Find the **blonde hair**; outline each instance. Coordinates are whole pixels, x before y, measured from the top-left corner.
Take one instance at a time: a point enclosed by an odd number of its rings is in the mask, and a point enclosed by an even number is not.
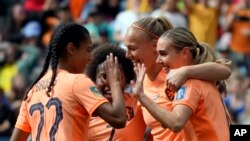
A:
[[[165,32],[160,38],[163,38],[170,42],[176,49],[178,51],[182,50],[184,47],[188,47],[190,50],[192,54],[192,56],[196,64],[199,64],[209,62],[215,62],[230,66],[231,62],[230,60],[224,59],[219,59],[218,61],[214,51],[212,47],[208,46],[210,45],[206,43],[199,43],[193,34],[185,28],[177,27],[178,28],[174,28]],[[223,94],[226,95],[227,93],[226,85],[224,81],[217,81],[216,84],[220,94],[223,95]],[[223,104],[222,96],[221,99],[225,110],[226,118],[227,116],[228,125],[232,124],[231,123],[231,118],[229,113],[224,103]]]
[[[231,61],[226,59],[218,59],[217,61],[217,58],[213,49],[209,44],[201,42],[199,43],[195,37],[190,31],[186,29],[181,27],[176,27],[178,28],[174,28],[167,31],[163,34],[162,33],[161,38],[163,38],[170,42],[177,50],[181,50],[185,47],[188,47],[190,50],[192,54],[195,64],[199,64],[209,62],[215,62],[229,66],[231,65]]]
[[[139,29],[147,33],[146,36],[147,39],[155,39],[157,37],[159,38],[164,32],[168,30],[173,28],[173,26],[169,20],[164,17],[156,17],[158,18],[150,17],[147,17],[143,18],[134,22],[131,27]],[[152,36],[153,35],[155,36]]]

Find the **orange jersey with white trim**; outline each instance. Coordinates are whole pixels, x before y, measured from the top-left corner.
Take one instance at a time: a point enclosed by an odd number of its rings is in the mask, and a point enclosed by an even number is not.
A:
[[[90,117],[97,107],[106,102],[108,102],[97,90],[94,83],[84,74],[71,74],[66,71],[62,70],[58,70],[56,79],[50,97],[46,96],[47,86],[49,85],[52,74],[51,70],[46,74],[42,78],[30,91],[28,94],[28,98],[24,101],[22,103],[17,121],[15,127],[19,129],[27,132],[31,132],[32,140],[42,140],[40,141],[49,140],[72,141],[78,141],[87,140],[88,132],[89,121]]]
[[[115,129],[115,131],[113,135],[113,140],[118,141],[142,141],[146,127],[146,125],[143,120],[141,108],[137,105],[137,100],[133,95],[126,93],[124,94],[125,106],[126,104],[127,120],[126,127],[121,129]],[[111,132],[112,128],[109,124],[99,117],[91,117],[89,127],[89,137],[88,141],[108,141],[111,135]]]
[[[173,107],[177,105],[185,105],[192,109],[192,114],[189,120],[192,126],[186,127],[190,133],[192,131],[192,137],[190,134],[189,139],[190,137],[192,141],[196,140],[201,141],[229,141],[229,126],[227,120],[225,108],[223,102],[219,93],[216,86],[212,82],[199,80],[190,79],[186,81],[184,85],[182,85],[176,94],[175,99],[173,103]]]
[[[154,81],[151,81],[146,74],[144,81],[144,93],[156,103],[161,106],[169,110],[173,109],[172,108],[172,103],[171,103],[173,99],[175,94],[174,92],[170,90],[166,90],[166,72],[165,74],[164,70],[161,70],[157,77]],[[148,112],[146,108],[142,106],[143,115],[145,122],[151,129],[151,133],[153,136],[154,141],[168,141],[166,140],[173,141],[184,141],[185,132],[183,130],[187,130],[185,128],[180,132],[178,133],[174,133],[169,129],[168,128],[164,129],[158,121]]]

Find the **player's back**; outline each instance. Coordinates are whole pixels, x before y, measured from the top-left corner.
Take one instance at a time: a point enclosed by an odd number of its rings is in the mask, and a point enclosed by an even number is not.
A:
[[[208,81],[203,81],[197,80],[201,82],[202,82],[201,85],[200,90],[201,88],[204,98],[204,108],[206,111],[207,117],[209,118],[212,125],[217,135],[218,140],[223,141],[229,140],[229,127],[226,115],[226,113],[222,98],[215,84],[211,84],[213,83]],[[195,122],[195,119],[194,120]]]
[[[26,110],[21,110],[22,112],[26,111],[28,116],[23,116],[23,118],[27,118],[28,124],[31,128],[32,140],[54,140],[67,141],[86,140],[89,121],[90,115],[99,105],[107,101],[102,97],[89,92],[90,91],[94,91],[94,85],[92,81],[82,74],[71,74],[63,70],[59,70],[51,93],[49,98],[46,94],[47,88],[50,82],[52,72],[50,71],[35,85],[28,95],[28,99],[23,103]],[[25,125],[23,121],[21,116],[19,121],[20,125]],[[18,121],[16,126],[18,127]]]

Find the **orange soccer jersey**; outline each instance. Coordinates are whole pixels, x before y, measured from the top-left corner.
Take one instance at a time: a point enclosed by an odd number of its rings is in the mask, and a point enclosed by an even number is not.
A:
[[[97,91],[94,84],[88,77],[83,74],[71,74],[66,71],[62,70],[58,70],[58,73],[55,82],[54,88],[52,90],[50,98],[46,94],[47,87],[50,81],[52,74],[51,70],[36,84],[28,94],[28,98],[24,101],[22,103],[19,115],[15,126],[19,129],[27,132],[31,132],[32,140],[40,140],[44,141],[47,140],[74,141],[78,141],[87,140],[89,121],[91,115],[95,110],[98,107],[102,104],[108,101]]]
[[[223,102],[219,93],[215,85],[211,82],[199,80],[190,79],[179,89],[176,95],[173,103],[173,107],[176,105],[181,104],[185,105],[191,108],[193,112],[188,122],[193,126],[186,127],[188,131],[194,133],[189,136],[193,141],[229,141],[229,126],[227,120],[225,109]],[[187,135],[189,134],[184,134]]]
[[[169,110],[171,110],[171,102],[174,97],[174,92],[173,92],[169,90],[165,90],[166,86],[166,74],[163,69],[154,81],[152,81],[146,76],[145,75],[144,84],[144,90],[145,94],[151,98],[154,102],[163,107]],[[170,129],[166,129],[162,128],[161,124],[149,113],[145,107],[142,107],[143,115],[145,121],[148,127],[149,126],[151,129],[151,133],[153,136],[154,141],[168,141],[166,140],[173,141],[183,141],[184,137],[185,136],[183,131],[184,129],[181,132],[177,133],[172,132]]]
[[[113,136],[113,140],[118,141],[142,141],[146,127],[146,126],[143,120],[141,108],[137,105],[137,101],[135,97],[130,94],[124,94],[124,98],[126,107],[127,115],[127,120],[128,120],[125,128],[119,129],[115,129]],[[91,117],[89,127],[89,137],[88,141],[108,141],[112,135],[111,132],[112,128],[109,124],[99,117]]]

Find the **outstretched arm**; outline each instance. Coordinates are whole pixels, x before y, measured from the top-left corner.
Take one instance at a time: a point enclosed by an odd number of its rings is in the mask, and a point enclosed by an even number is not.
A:
[[[157,121],[161,123],[163,128],[169,128],[174,132],[179,132],[185,125],[192,113],[192,111],[188,106],[182,105],[178,105],[174,107],[173,111],[171,111],[162,107],[157,104],[147,96],[143,93],[141,93],[141,94],[137,96],[137,98],[140,102],[150,113]]]
[[[206,63],[196,65],[188,66],[187,67],[187,74],[188,78],[199,79],[211,81],[223,80],[228,78],[231,74],[231,69],[228,67],[224,65],[217,63],[213,62],[210,62]]]
[[[28,138],[30,134],[29,132],[26,132],[17,128],[15,128],[12,134],[10,141],[27,141]]]
[[[135,96],[139,101],[150,113],[157,121],[161,123],[164,128],[169,128],[174,132],[179,132],[185,125],[187,121],[191,115],[192,114],[192,110],[187,106],[183,105],[178,105],[174,107],[173,111],[167,110],[169,109],[164,108],[157,104],[146,95],[145,94],[143,88],[143,81],[145,74],[145,67],[142,65],[137,65],[135,69],[135,70],[137,77],[136,83],[134,82],[131,83],[133,93]]]
[[[171,69],[168,74],[167,77],[167,84],[171,86],[173,86],[177,89],[188,79],[198,79],[210,81],[215,81],[227,79],[231,74],[231,69],[228,67],[230,66],[230,62],[228,61],[229,63],[225,62],[226,63],[222,62],[219,61],[219,63],[211,62],[209,62],[201,64],[186,66],[176,69]]]

